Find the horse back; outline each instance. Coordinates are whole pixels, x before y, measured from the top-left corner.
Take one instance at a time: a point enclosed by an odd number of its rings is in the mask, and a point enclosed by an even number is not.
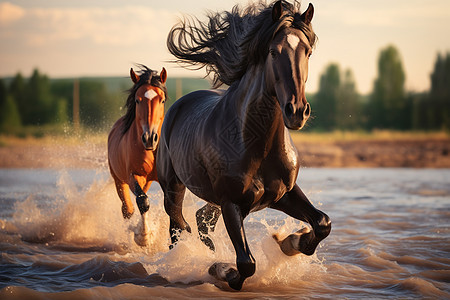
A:
[[[174,103],[166,113],[162,128],[162,137],[163,138],[168,147],[173,136],[184,136],[193,134],[198,135],[199,131],[209,115],[211,114],[223,93],[221,90],[200,90],[188,94],[182,97]]]
[[[165,180],[171,180],[175,175],[188,188],[199,197],[205,199],[210,198],[211,194],[211,189],[209,179],[202,162],[202,153],[205,148],[213,140],[205,139],[205,133],[214,122],[208,121],[214,116],[213,112],[218,109],[217,105],[220,101],[223,91],[219,90],[201,90],[187,94],[175,102],[166,113],[161,132],[161,138],[156,159],[157,165],[158,178],[163,187]]]

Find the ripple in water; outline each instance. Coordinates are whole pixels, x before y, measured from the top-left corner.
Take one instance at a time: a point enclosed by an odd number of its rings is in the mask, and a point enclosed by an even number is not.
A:
[[[71,170],[62,172],[49,170],[0,170],[0,254],[0,299],[46,298],[119,298],[130,299],[141,297],[182,298],[186,297],[267,298],[301,297],[310,298],[450,298],[449,280],[450,276],[450,228],[448,222],[450,203],[449,170],[359,169],[301,169],[300,184],[313,203],[331,217],[333,224],[331,235],[323,242],[315,255],[308,257],[302,255],[291,257],[285,256],[271,237],[273,233],[287,235],[305,225],[276,211],[266,210],[248,216],[245,224],[249,243],[257,264],[256,274],[247,280],[241,292],[233,292],[224,284],[216,281],[206,273],[210,265],[217,261],[233,263],[235,259],[234,251],[221,218],[213,235],[217,251],[213,253],[199,241],[195,229],[193,234],[183,233],[177,246],[169,252],[168,218],[163,209],[161,192],[158,185],[154,184],[148,194],[151,200],[151,208],[148,222],[152,233],[151,246],[143,248],[136,245],[133,238],[140,218],[136,213],[130,220],[123,220],[113,182],[107,173],[94,170]],[[190,224],[195,225],[195,211],[204,203],[188,192],[183,213]]]

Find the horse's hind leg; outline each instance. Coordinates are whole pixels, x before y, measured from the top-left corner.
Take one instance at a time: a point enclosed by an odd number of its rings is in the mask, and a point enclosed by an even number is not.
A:
[[[164,207],[166,212],[170,218],[169,232],[171,237],[171,249],[177,242],[179,233],[183,230],[187,230],[190,234],[191,230],[189,224],[185,220],[182,213],[182,205],[186,188],[177,177],[173,171],[168,179],[160,177],[159,181],[164,193]]]
[[[202,242],[206,245],[212,250],[215,251],[215,247],[213,242],[209,236],[209,230],[214,232],[216,224],[221,214],[220,208],[208,203],[196,212],[196,217],[199,235]]]
[[[311,231],[305,228],[295,233],[290,235],[283,240],[279,240],[277,236],[273,236],[279,244],[282,251],[289,256],[301,253],[308,255],[312,255],[320,241],[327,237],[331,230],[331,221],[327,215],[314,207],[297,185],[295,185],[291,191],[287,193],[277,202],[271,205],[272,208],[282,211],[291,216],[297,219],[308,222],[311,226],[313,230]]]

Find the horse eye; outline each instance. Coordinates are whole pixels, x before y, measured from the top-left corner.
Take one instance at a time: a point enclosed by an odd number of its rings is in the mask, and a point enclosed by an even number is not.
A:
[[[139,100],[137,99],[135,99],[136,104],[139,104]]]
[[[276,51],[274,49],[270,49],[269,51],[270,55],[274,58],[276,55]]]

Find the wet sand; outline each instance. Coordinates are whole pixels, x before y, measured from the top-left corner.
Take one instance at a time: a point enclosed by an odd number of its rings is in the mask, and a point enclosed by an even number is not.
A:
[[[329,167],[333,168],[350,167],[433,168],[450,168],[450,137],[445,137],[396,139],[388,138],[365,139],[357,140],[322,140],[318,141],[300,136],[295,136],[294,141],[299,151],[301,167]],[[67,168],[107,168],[107,155],[106,136],[97,137],[65,138],[60,137],[28,138],[24,139],[4,137],[0,139],[0,168],[50,168],[54,169]]]

